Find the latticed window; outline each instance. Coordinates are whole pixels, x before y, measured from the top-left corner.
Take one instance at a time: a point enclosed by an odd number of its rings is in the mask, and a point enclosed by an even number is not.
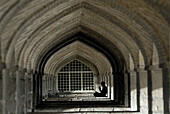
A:
[[[94,80],[93,71],[87,66],[78,60],[74,60],[72,61],[66,65],[59,71],[58,76],[58,90],[63,91],[93,91],[94,89]]]

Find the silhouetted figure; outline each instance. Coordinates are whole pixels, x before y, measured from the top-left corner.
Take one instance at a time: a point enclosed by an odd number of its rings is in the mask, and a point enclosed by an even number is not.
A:
[[[100,85],[99,88],[100,94],[99,92],[95,92],[94,95],[96,97],[106,97],[107,91],[107,87],[105,86],[105,82],[103,81],[101,82],[102,90],[101,89]]]

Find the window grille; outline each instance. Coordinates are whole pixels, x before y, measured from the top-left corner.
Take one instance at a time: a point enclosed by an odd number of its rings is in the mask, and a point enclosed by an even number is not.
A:
[[[94,80],[93,71],[87,66],[78,60],[74,60],[72,61],[66,65],[59,71],[58,76],[58,84],[57,89],[61,91],[93,91],[94,89]]]

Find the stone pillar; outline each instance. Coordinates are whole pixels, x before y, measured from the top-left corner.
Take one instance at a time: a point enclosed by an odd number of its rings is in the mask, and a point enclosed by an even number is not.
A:
[[[56,91],[56,77],[54,77],[54,91]]]
[[[3,110],[2,108],[3,114],[8,114],[8,97],[9,97],[8,93],[9,95],[8,90],[8,86],[9,74],[9,70],[7,69],[3,69],[2,72],[2,77],[3,75],[2,80],[2,84],[3,88],[2,89],[2,94],[3,92],[2,96],[3,100],[2,98],[2,102]]]
[[[102,80],[103,82],[103,75],[100,75],[100,80],[99,85]]]
[[[37,105],[40,104],[41,100],[41,87],[42,83],[41,85],[42,82],[41,77],[39,73],[36,74],[36,81],[37,79],[36,83],[37,81],[36,87],[37,85],[37,91],[36,89],[37,93],[36,95],[38,95],[36,97]]]
[[[37,75],[34,71],[33,76],[33,111],[34,109],[37,104]]]
[[[100,86],[100,84],[103,80],[103,75],[100,75],[100,79],[99,84]]]
[[[47,74],[47,93],[49,90],[49,76]]]
[[[48,92],[50,89],[50,77],[48,75]]]
[[[45,90],[45,85],[44,87],[45,83],[44,79],[45,81],[44,76],[42,76],[42,96],[44,96]]]
[[[46,75],[44,75],[43,78],[43,87],[44,89],[43,94],[45,97],[46,93],[46,88],[47,90],[46,85],[47,85],[46,82],[47,84],[46,79]]]
[[[105,75],[102,75],[102,81],[105,81]]]
[[[52,78],[52,89],[54,92],[54,75]]]
[[[107,88],[107,97],[108,95],[108,76],[106,75],[103,76],[105,77],[104,80],[105,84]]]
[[[163,114],[164,112],[164,108],[163,93],[163,74],[162,69],[155,68],[150,70],[151,82],[151,96],[152,94],[151,98],[153,98],[148,100],[150,101],[148,101],[150,105],[149,108],[152,108],[151,113],[161,113]]]
[[[129,85],[129,76],[127,72],[124,72],[124,81],[125,87],[124,85],[125,89],[125,98],[124,103],[125,101],[125,106],[128,106],[126,107],[130,106],[129,100],[130,102],[129,95],[129,88],[130,90]]]
[[[15,96],[16,104],[16,114],[20,114],[21,112],[21,106],[20,101],[21,103],[20,99],[21,100],[20,98],[21,94],[20,90],[21,88],[20,80],[22,75],[21,71],[16,71],[16,98]]]
[[[32,75],[30,73],[26,73],[28,82],[27,85],[27,97],[26,95],[27,99],[27,112],[32,112],[32,85],[33,87],[32,82]]]
[[[32,72],[31,75],[31,89],[30,93],[31,103],[31,113],[33,111],[34,107],[34,97],[33,93],[34,89],[35,88],[33,82],[34,84],[34,77]]]
[[[25,114],[27,113],[27,106],[28,104],[27,105],[28,101],[28,95],[29,97],[28,92],[28,82],[29,74],[27,73],[25,73],[25,98],[24,111]]]
[[[36,91],[37,91],[36,98],[36,104],[38,105],[40,102],[41,96],[40,98],[41,94],[41,90],[40,92],[41,86],[41,82],[39,73],[37,73],[36,76],[36,88],[37,86]]]
[[[50,90],[52,90],[52,76],[50,76]]]
[[[169,114],[170,112],[170,62],[166,64],[168,65],[165,67],[164,66],[163,73],[163,90],[164,96],[163,94],[164,98],[164,113],[167,114],[165,113]]]
[[[48,77],[47,74],[45,80],[46,78],[46,94],[48,97]]]
[[[94,82],[95,86],[94,84],[94,90],[97,91],[98,91],[98,85],[99,87],[98,82],[99,84],[98,80],[99,76],[98,78],[95,74],[94,78]]]
[[[8,113],[12,113],[15,112],[16,105],[16,101],[13,99],[15,99],[16,87],[16,72],[15,72],[11,70],[9,73],[8,86],[8,94],[9,92],[8,96],[9,94],[8,101],[9,104],[8,105]]]
[[[111,100],[114,100],[114,76],[112,74],[108,74],[110,75],[111,83]]]
[[[108,83],[107,87],[108,89],[108,94],[107,92],[108,98],[111,98],[111,82],[110,79],[111,81],[110,76],[111,75],[107,75]]]
[[[107,86],[108,86],[108,82],[107,75],[104,75],[104,81],[106,85]]]
[[[103,81],[103,75],[99,75],[98,80],[96,87],[96,91],[99,91],[99,86],[101,86],[101,82]]]
[[[51,90],[51,77],[49,75],[49,90]]]
[[[131,98],[130,103],[131,110],[137,111],[137,78],[136,74],[137,76],[136,72],[131,70],[130,72],[129,70],[130,78],[130,83],[131,81],[130,90],[130,95],[131,93],[130,100]]]
[[[0,68],[0,113],[4,113],[2,111],[3,106],[2,105],[2,93],[3,95],[2,90],[2,83],[3,85],[2,78],[2,70],[1,69],[3,68]],[[1,62],[0,64],[1,66]]]
[[[140,89],[140,96],[138,92],[138,98],[141,98],[137,100],[140,100],[140,106],[139,108],[139,103],[138,106],[138,110],[140,108],[140,112],[144,114],[150,113],[147,111],[149,111],[148,108],[149,108],[148,105],[148,72],[142,68],[141,68],[137,70],[137,74],[139,79],[137,83],[138,83],[139,87],[137,88]]]
[[[56,77],[56,89],[58,92],[58,74]]]
[[[50,89],[53,90],[53,77],[51,75],[50,80]]]

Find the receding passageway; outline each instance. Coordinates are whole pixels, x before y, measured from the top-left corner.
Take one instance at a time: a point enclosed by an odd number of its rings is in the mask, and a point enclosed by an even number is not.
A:
[[[110,101],[111,99],[110,97],[113,92],[114,91],[110,91],[110,88],[113,88],[113,81],[111,85],[110,81],[111,80],[107,78],[109,77],[105,77],[106,79],[97,75],[99,73],[98,72],[91,70],[91,68],[84,64],[80,61],[77,59],[75,59],[68,63],[57,71],[55,76],[51,77],[52,76],[44,76],[43,81],[43,94],[42,92],[43,100],[46,101]],[[100,81],[106,81],[107,91],[106,95],[103,96],[98,98],[93,95],[101,86],[100,83]]]
[[[45,114],[60,113],[98,113],[135,114],[169,114],[170,105],[170,98],[169,94],[170,88],[170,30],[170,4],[169,0],[1,0],[0,3],[0,114],[26,114],[41,113]]]

